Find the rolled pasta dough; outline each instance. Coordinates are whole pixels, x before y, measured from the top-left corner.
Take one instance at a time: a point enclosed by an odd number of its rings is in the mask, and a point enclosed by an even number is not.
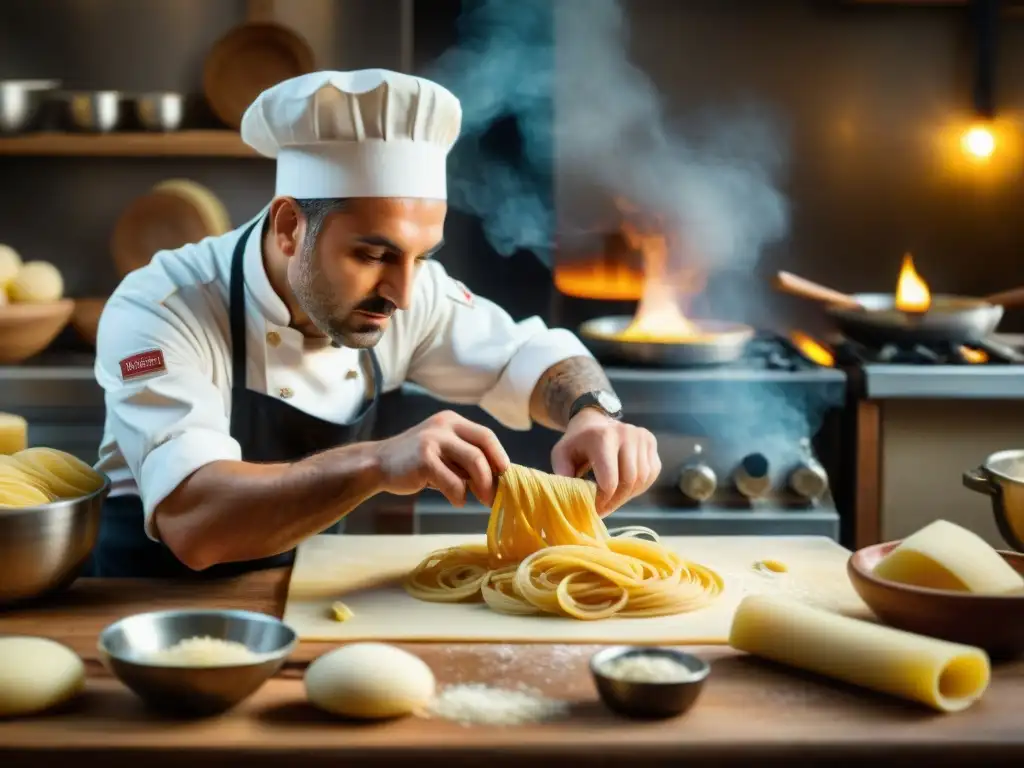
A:
[[[978,648],[944,641],[836,614],[785,598],[763,595],[745,597],[737,609],[728,642],[733,648],[780,663],[881,692],[920,702],[942,712],[954,712],[966,709],[983,695],[990,681],[990,662],[986,653]]]
[[[419,657],[393,646],[381,643],[366,642],[350,644],[326,653],[312,662],[307,669],[304,679],[307,697],[312,704],[330,713],[348,717],[368,719],[389,718],[410,714],[429,703],[434,696],[436,684],[433,672]]]
[[[0,716],[7,717],[36,714],[60,705],[73,698],[83,689],[85,681],[85,666],[79,656],[64,645],[45,638],[15,636],[0,638]]]

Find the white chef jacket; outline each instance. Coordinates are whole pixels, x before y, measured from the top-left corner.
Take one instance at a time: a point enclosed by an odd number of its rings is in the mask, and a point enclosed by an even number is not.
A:
[[[229,435],[232,376],[228,297],[233,249],[248,223],[235,231],[154,255],[150,264],[127,275],[105,305],[98,328],[95,376],[105,392],[106,419],[97,468],[111,477],[111,496],[138,494],[142,500],[148,536],[156,540],[151,513],[186,477],[210,461],[242,459],[240,445]],[[470,293],[435,260],[427,260],[416,275],[410,309],[396,312],[375,349],[382,370],[384,393],[412,381],[448,402],[477,404],[510,429],[530,429],[529,399],[536,383],[547,368],[569,357],[590,354],[577,337],[567,330],[548,328],[538,316],[516,323],[500,306]],[[330,422],[345,422],[354,417],[372,388],[372,376],[358,350],[309,340],[290,326],[290,313],[269,282],[263,266],[261,226],[256,225],[248,237],[244,253],[248,389],[284,399],[291,406]],[[153,349],[162,352],[163,368],[146,376],[123,378],[121,362]]]

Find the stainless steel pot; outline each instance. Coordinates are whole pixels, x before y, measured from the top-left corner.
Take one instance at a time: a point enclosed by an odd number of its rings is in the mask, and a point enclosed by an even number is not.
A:
[[[97,541],[103,502],[111,489],[108,478],[101,489],[85,497],[59,501],[35,507],[0,508],[0,607],[53,594],[69,586],[79,576]]]
[[[995,453],[987,457],[980,467],[963,473],[963,485],[969,489],[991,497],[994,516],[1000,533],[1010,547],[1019,552],[1024,552],[1024,450],[1007,450]]]

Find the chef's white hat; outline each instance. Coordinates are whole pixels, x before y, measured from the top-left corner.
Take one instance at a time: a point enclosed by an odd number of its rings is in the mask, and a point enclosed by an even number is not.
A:
[[[395,197],[447,199],[446,158],[460,131],[462,114],[459,101],[450,91],[428,80],[379,68],[349,72],[325,71],[300,76],[282,82],[261,93],[244,114],[241,125],[241,139],[263,155],[277,159],[276,195],[300,198]]]

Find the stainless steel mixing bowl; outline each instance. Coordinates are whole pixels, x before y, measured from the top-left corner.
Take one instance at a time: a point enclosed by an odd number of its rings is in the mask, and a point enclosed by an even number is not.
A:
[[[121,110],[123,95],[117,91],[94,91],[92,92],[73,92],[68,95],[68,115],[73,126],[79,130],[100,133],[113,131],[120,126],[122,117]]]
[[[172,92],[143,93],[135,98],[135,108],[136,116],[142,126],[148,130],[155,131],[177,131],[181,126],[184,115],[184,98],[181,94]]]
[[[102,489],[82,498],[59,501],[35,507],[0,508],[0,606],[7,606],[28,600],[48,596],[69,586],[80,574],[96,543],[99,531],[102,505],[110,489],[109,478],[104,478]]]
[[[684,713],[695,704],[710,672],[710,663],[696,656],[665,647],[627,646],[616,646],[599,651],[591,657],[590,668],[598,693],[606,705],[615,712],[629,717],[654,719],[672,717]],[[607,666],[616,660],[632,656],[667,657],[688,669],[691,673],[685,680],[661,682],[639,682],[610,676],[606,672]]]
[[[0,133],[9,134],[19,133],[33,128],[36,121],[49,94],[59,87],[59,81],[51,80],[1,80],[0,85]]]
[[[238,610],[170,610],[132,615],[108,626],[99,634],[98,647],[102,661],[115,676],[153,708],[189,715],[211,715],[226,711],[251,695],[279,670],[298,642],[297,634],[280,620],[267,614]],[[258,656],[251,661],[213,666],[172,666],[150,660],[152,653],[172,647],[179,641],[195,637],[209,637],[240,642]]]

